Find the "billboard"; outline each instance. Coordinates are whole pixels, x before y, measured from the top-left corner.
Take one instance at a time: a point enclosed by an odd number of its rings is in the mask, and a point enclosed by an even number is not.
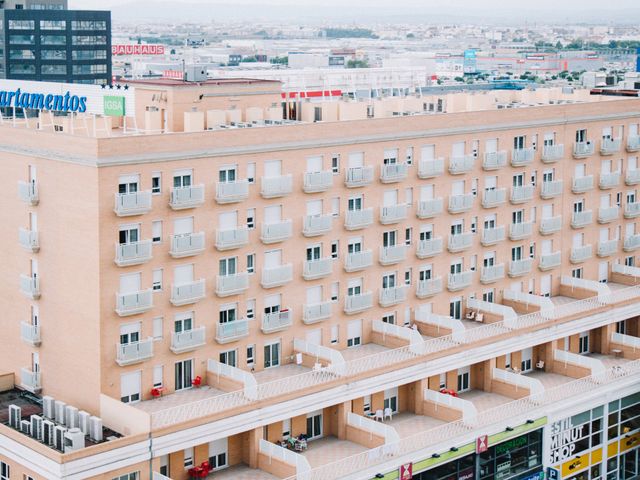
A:
[[[165,46],[160,44],[114,44],[112,47],[112,56],[129,55],[164,55],[165,51]]]

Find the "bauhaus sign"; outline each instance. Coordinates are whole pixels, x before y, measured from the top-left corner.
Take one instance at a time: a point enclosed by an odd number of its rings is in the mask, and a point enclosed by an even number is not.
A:
[[[165,49],[164,45],[156,44],[114,44],[112,47],[112,55],[116,56],[121,55],[162,55],[165,53]]]

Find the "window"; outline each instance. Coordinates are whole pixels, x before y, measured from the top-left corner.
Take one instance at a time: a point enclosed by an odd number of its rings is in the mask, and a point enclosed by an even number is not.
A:
[[[390,324],[396,324],[395,317],[395,313],[391,313],[393,314],[388,314],[383,316],[382,318],[382,322]]]
[[[161,269],[155,269],[154,271],[153,269],[153,274],[152,287],[153,291],[161,291],[162,289],[162,284],[163,270]]]
[[[470,389],[470,367],[466,367],[458,370],[457,381],[457,391],[462,392],[466,391]]]
[[[251,300],[247,300],[246,307],[246,318],[249,319],[253,319],[255,315],[255,301],[256,300],[252,299]]]
[[[616,333],[622,334],[626,334],[627,328],[627,324],[626,320],[624,320],[616,323]]]
[[[577,268],[572,270],[571,275],[574,278],[582,278],[583,274],[583,269],[581,268]]]
[[[159,220],[157,221],[153,221],[152,224],[152,242],[155,243],[161,243],[162,235],[162,222],[163,221]]]
[[[237,351],[235,350],[228,350],[230,351],[226,351],[220,352],[219,357],[219,361],[224,364],[234,367],[238,366],[237,365]]]
[[[193,369],[193,360],[189,359],[175,363],[174,373],[175,387],[176,391],[192,387]]]
[[[161,365],[156,365],[158,366],[154,366],[153,373],[153,387],[155,388],[162,387],[163,385],[163,366]]]
[[[0,479],[5,480],[11,479],[10,478],[10,466],[4,462],[0,462]]]
[[[337,344],[339,341],[339,325],[335,325],[331,326],[331,332],[330,343],[333,344]]]
[[[157,317],[153,319],[152,334],[154,340],[161,340],[163,337],[163,317]]]
[[[132,472],[116,477],[114,477],[113,480],[139,480],[139,472]]]
[[[193,447],[189,447],[184,450],[184,468],[188,468],[192,467],[194,463],[193,459],[194,451]]]
[[[255,271],[255,254],[248,254],[247,257],[247,272],[252,275]]]
[[[524,136],[516,136],[518,137],[514,137],[514,147],[512,147],[516,150],[520,149],[524,149],[526,146],[526,137]]]
[[[339,242],[337,241],[335,241],[331,243],[331,258],[336,259],[339,257]]]
[[[333,217],[338,217],[340,214],[340,197],[333,197],[331,200],[331,213]]]
[[[410,269],[406,270],[404,274],[404,281],[405,285],[411,285],[412,271],[411,267]]]
[[[462,303],[461,299],[455,299],[450,302],[450,313],[449,315],[454,319],[460,320],[462,317]]]
[[[339,173],[340,167],[340,155],[338,154],[333,154],[331,160],[331,169],[333,174],[335,175]]]
[[[311,439],[323,436],[322,435],[322,423],[323,425],[322,416],[323,418],[322,411],[319,411],[307,414],[307,426],[306,433],[307,439]]]
[[[152,194],[157,195],[161,193],[161,174],[159,173],[155,173],[153,174],[152,175]]]
[[[579,353],[582,354],[588,354],[589,352],[589,332],[581,332],[579,336]]]
[[[406,228],[405,231],[405,245],[410,246],[412,241],[412,228]]]
[[[279,361],[280,343],[276,341],[276,343],[269,344],[264,346],[264,368],[275,367],[279,365]]]
[[[193,312],[186,312],[178,314],[174,320],[174,332],[179,333],[191,331],[193,328]]]
[[[333,302],[337,302],[339,297],[339,282],[333,282],[331,285],[331,301]]]
[[[247,164],[247,180],[249,184],[255,183],[255,179],[256,165],[255,163],[251,163]]]
[[[347,347],[352,347],[357,346],[361,344],[362,326],[361,320],[356,320],[354,321],[350,321],[347,326]]]
[[[412,165],[413,159],[413,154],[414,150],[413,147],[408,147],[406,148],[406,152],[405,159],[406,157],[406,162],[408,165]]]
[[[247,210],[247,217],[246,222],[248,230],[249,229],[254,229],[255,227],[255,216],[256,210],[253,208]]]
[[[384,408],[390,408],[393,413],[397,413],[398,403],[398,391],[397,387],[392,389],[386,390],[384,392]]]
[[[255,345],[248,345],[246,349],[246,356],[247,366],[253,368],[253,367],[255,363]]]

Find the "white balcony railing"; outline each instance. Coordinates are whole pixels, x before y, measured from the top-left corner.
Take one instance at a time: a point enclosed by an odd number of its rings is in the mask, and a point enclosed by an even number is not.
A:
[[[171,242],[170,255],[174,258],[182,258],[199,254],[205,251],[205,232],[195,232],[186,234],[172,235],[171,238]]]
[[[561,262],[561,252],[557,251],[549,254],[541,254],[538,267],[541,271],[549,270],[560,266]]]
[[[22,248],[26,250],[34,253],[39,251],[39,238],[38,231],[21,228],[19,230],[19,244]]]
[[[313,280],[321,278],[328,276],[332,274],[333,266],[333,259],[330,257],[323,258],[314,260],[308,260],[303,262],[303,278],[306,280]]]
[[[456,291],[461,290],[471,285],[473,277],[473,271],[470,270],[454,274],[450,273],[448,275],[448,282],[447,287],[449,291]]]
[[[263,288],[272,288],[284,285],[292,281],[293,277],[293,267],[291,263],[274,267],[264,268],[262,269],[261,284]]]
[[[249,233],[247,227],[237,227],[232,229],[218,230],[216,232],[216,249],[223,251],[238,248],[247,245],[249,242]]]
[[[562,216],[556,216],[552,217],[541,218],[539,230],[542,235],[548,235],[560,231],[562,224]]]
[[[577,247],[572,247],[571,251],[570,258],[571,263],[580,263],[586,261],[592,257],[592,245],[584,245]]]
[[[349,188],[355,188],[365,186],[370,184],[373,182],[374,174],[374,170],[373,166],[364,166],[360,167],[348,167],[345,171],[345,186]]]
[[[484,284],[492,283],[501,279],[505,277],[505,264],[497,264],[499,265],[486,266],[482,266],[480,274],[480,282]]]
[[[630,170],[627,170],[625,177],[625,184],[628,185],[635,185],[640,183],[640,169],[634,169]]]
[[[303,189],[305,193],[315,193],[329,190],[333,185],[334,173],[329,169],[328,171],[308,172],[304,174],[303,183]]]
[[[515,277],[524,275],[530,273],[532,269],[533,259],[529,258],[518,260],[511,260],[509,263],[509,268],[508,273],[510,277]]]
[[[425,179],[432,178],[440,176],[444,174],[444,168],[445,162],[444,158],[437,158],[430,160],[420,160],[418,167],[418,178]]]
[[[41,373],[38,371],[33,371],[27,368],[22,368],[21,371],[20,381],[20,385],[23,389],[28,391],[32,393],[39,393],[42,387],[41,384]]]
[[[562,180],[555,180],[549,181],[542,182],[540,195],[542,199],[548,199],[556,197],[562,194],[563,184]]]
[[[394,245],[392,246],[381,246],[379,253],[379,260],[380,264],[385,265],[389,265],[405,261],[406,257],[407,245]]]
[[[416,296],[421,299],[429,297],[437,294],[443,292],[443,284],[442,277],[437,277],[432,279],[424,280],[418,280],[416,287]]]
[[[117,216],[128,216],[144,214],[150,211],[152,206],[152,195],[151,191],[140,191],[142,192],[124,193],[120,194],[116,192],[115,196],[115,203],[114,210]]]
[[[594,187],[594,179],[593,175],[587,175],[589,176],[574,177],[572,183],[572,193],[583,193],[593,189]]]
[[[633,202],[629,203],[626,203],[624,209],[624,217],[629,219],[630,218],[635,218],[639,216],[640,216],[640,202]]]
[[[261,227],[261,234],[260,239],[265,244],[271,244],[281,242],[292,237],[292,219],[287,219],[276,223],[263,223]]]
[[[533,199],[535,187],[532,185],[525,185],[521,186],[515,186],[511,188],[510,202],[514,204],[518,204],[530,201]]]
[[[345,229],[350,231],[365,228],[373,224],[373,208],[367,208],[366,209],[356,210],[347,210],[346,212],[344,225]]]
[[[19,199],[29,205],[36,206],[39,202],[39,198],[38,185],[36,182],[32,182],[18,181],[18,191]]]
[[[629,235],[625,236],[624,241],[624,246],[623,244],[624,251],[628,252],[633,251],[639,248],[640,248],[640,234],[631,234],[633,235]]]
[[[361,312],[372,307],[373,305],[373,296],[372,292],[365,292],[358,295],[349,295],[345,296],[344,307],[344,312],[347,314],[353,314]]]
[[[552,163],[557,161],[564,157],[564,144],[557,144],[555,145],[551,145],[543,146],[541,155],[541,159],[543,163]]]
[[[198,206],[204,204],[204,185],[191,185],[193,186],[178,187],[174,187],[171,192],[170,199],[170,207],[174,210],[179,210],[193,208]]]
[[[529,147],[525,148],[520,148],[512,150],[512,156],[511,163],[513,167],[519,167],[527,165],[532,163],[535,155],[535,151],[533,147]]]
[[[36,346],[40,345],[41,341],[40,328],[38,325],[34,325],[26,322],[21,322],[21,339],[25,342],[31,345]]]
[[[345,258],[344,269],[348,272],[352,272],[361,270],[365,269],[369,267],[373,264],[373,252],[370,250],[363,250],[363,251],[348,253]]]
[[[434,217],[441,214],[443,211],[443,198],[435,198],[437,199],[423,200],[418,202],[417,211],[417,217],[421,219],[433,218]]]
[[[572,213],[571,227],[575,229],[582,228],[589,225],[593,222],[593,213],[590,209],[585,211],[575,212]]]
[[[172,333],[171,346],[170,348],[172,352],[178,354],[194,350],[206,344],[206,330],[205,326],[201,326],[185,331]]]
[[[392,183],[401,181],[407,178],[408,174],[408,165],[405,163],[397,163],[393,164],[385,164],[381,165],[380,175],[380,179],[382,183]]]
[[[484,190],[482,196],[482,206],[485,208],[491,208],[496,207],[506,202],[507,192],[506,188],[501,188],[497,189]]]
[[[261,196],[264,198],[275,198],[284,196],[290,194],[292,191],[292,174],[284,175],[270,177],[262,177],[261,184]]]
[[[597,257],[604,257],[612,255],[616,253],[618,248],[618,240],[613,240],[603,241],[599,241],[597,248]]]
[[[609,189],[618,186],[620,182],[621,173],[619,172],[606,173],[608,174],[601,173],[599,180],[599,189]]]
[[[141,264],[149,261],[152,257],[152,244],[151,240],[144,240],[136,242],[123,244],[115,244],[115,263],[119,266],[125,266]]]
[[[469,172],[473,169],[475,161],[474,155],[470,154],[456,157],[451,157],[449,161],[449,173],[455,175],[459,174],[463,174]]]
[[[598,211],[598,217],[597,221],[602,224],[610,222],[617,219],[619,215],[619,207],[616,205],[609,207],[600,207]]]
[[[283,309],[277,312],[263,314],[261,328],[262,332],[266,334],[284,330],[291,326],[293,317],[291,310],[287,309]]]
[[[528,237],[532,235],[533,227],[533,222],[522,222],[520,223],[511,223],[509,227],[509,238],[514,241],[523,239]]]
[[[386,225],[397,223],[406,219],[407,217],[407,211],[408,209],[406,204],[398,204],[394,205],[381,206],[380,210],[380,216],[379,220],[381,224]]]
[[[595,150],[594,145],[589,141],[584,142],[576,142],[574,145],[573,154],[574,158],[584,158],[593,155]]]
[[[611,155],[621,150],[622,143],[620,139],[607,138],[603,138],[601,142],[600,151],[601,155]]]
[[[326,214],[322,215],[308,215],[303,218],[303,235],[306,237],[310,237],[322,235],[330,232],[332,228],[332,224],[333,216],[330,214]]]
[[[40,298],[40,286],[39,277],[35,276],[26,275],[20,274],[20,291],[27,297],[32,299],[36,299]]]
[[[120,316],[125,316],[137,314],[150,310],[153,306],[153,296],[152,289],[147,289],[136,292],[123,294],[117,293],[116,296],[116,305],[115,309],[117,314]]]
[[[638,135],[629,135],[629,136],[627,140],[626,148],[628,152],[635,152],[639,150],[640,150],[640,136]]]
[[[484,170],[496,170],[506,166],[507,162],[507,151],[497,151],[495,152],[485,152],[483,160],[483,164],[482,166]]]
[[[448,211],[451,213],[460,213],[471,210],[473,206],[474,197],[473,193],[468,193],[470,194],[451,195],[448,200]]]
[[[172,285],[170,301],[174,306],[186,305],[196,303],[205,297],[206,292],[205,291],[206,283],[205,279],[202,279],[178,285]]]
[[[482,230],[481,242],[483,246],[487,246],[494,245],[500,242],[505,240],[505,226],[499,226],[494,228],[486,228]]]
[[[303,304],[303,315],[302,319],[305,324],[313,324],[329,318],[331,317],[332,312],[332,308],[333,302],[329,301],[313,304]]]
[[[153,337],[146,338],[147,339],[129,343],[116,345],[116,361],[118,365],[123,366],[129,365],[145,361],[153,356]]]
[[[449,252],[454,253],[460,252],[469,248],[472,246],[473,238],[474,233],[470,232],[463,233],[454,235],[449,235],[448,240],[448,248]]]
[[[426,240],[420,240],[417,245],[416,256],[421,259],[432,257],[441,254],[443,251],[443,237],[437,237]]]
[[[406,301],[408,287],[403,285],[404,286],[399,286],[380,289],[379,294],[379,302],[380,306],[384,307],[388,307]]]
[[[237,180],[230,182],[218,182],[216,185],[216,202],[219,204],[226,204],[240,202],[247,199],[249,196],[249,184],[248,180]]]
[[[226,275],[218,275],[216,279],[216,296],[222,297],[239,294],[249,288],[249,274],[246,272],[237,273]]]
[[[239,339],[248,336],[249,332],[249,321],[246,319],[242,319],[223,323],[218,323],[216,327],[216,341],[220,344],[225,344]]]

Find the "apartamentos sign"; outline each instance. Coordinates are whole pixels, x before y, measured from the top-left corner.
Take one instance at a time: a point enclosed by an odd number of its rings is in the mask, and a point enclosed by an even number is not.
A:
[[[160,44],[114,44],[112,47],[112,55],[116,56],[125,55],[164,55],[165,51],[165,46]]]
[[[131,87],[103,87],[99,85],[67,84],[63,83],[13,80],[1,79],[0,84],[0,107],[15,109],[26,109],[62,113],[71,113],[101,115],[122,115],[126,112],[135,112],[135,89]]]

